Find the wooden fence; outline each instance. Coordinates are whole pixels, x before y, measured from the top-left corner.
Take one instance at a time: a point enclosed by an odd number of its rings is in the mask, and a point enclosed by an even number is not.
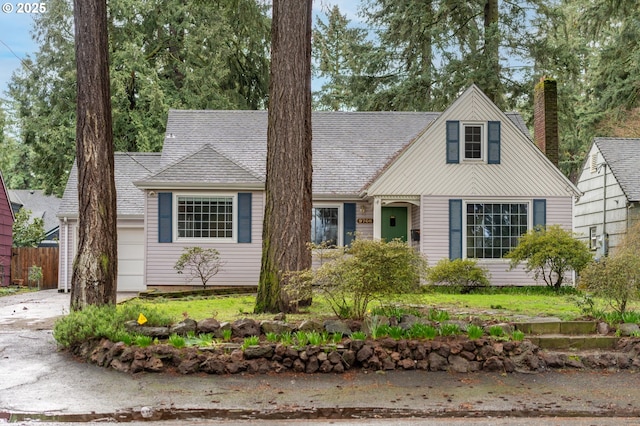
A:
[[[12,283],[19,283],[22,279],[22,285],[37,286],[38,283],[29,282],[29,268],[33,266],[38,266],[42,268],[42,278],[39,284],[41,289],[55,289],[58,285],[58,265],[59,247],[17,248],[12,248],[11,269],[11,277]]]

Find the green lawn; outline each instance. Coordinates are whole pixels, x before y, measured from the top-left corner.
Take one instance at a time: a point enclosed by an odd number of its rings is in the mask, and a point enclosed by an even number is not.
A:
[[[37,291],[37,288],[36,288],[10,286],[8,287],[0,287],[0,297],[5,296],[14,295],[22,293]]]
[[[530,289],[493,289],[482,293],[474,294],[451,294],[436,292],[402,295],[390,300],[385,300],[384,304],[397,304],[430,309],[446,310],[453,316],[457,315],[464,316],[474,315],[486,318],[505,319],[519,315],[530,316],[551,316],[566,320],[581,318],[583,314],[575,300],[582,296],[577,291],[558,295],[546,288]],[[183,299],[161,299],[136,300],[143,307],[154,307],[178,320],[186,316],[195,320],[214,317],[221,321],[231,321],[248,316],[257,319],[271,319],[273,314],[253,315],[255,296],[249,294],[241,296],[223,296],[204,298],[191,297]],[[324,318],[334,316],[329,306],[321,296],[315,296],[312,306],[299,314],[288,315],[288,321],[294,321],[309,318]],[[640,304],[637,302],[630,305],[628,310],[640,312]],[[597,309],[607,310],[604,302],[600,300],[596,304]],[[373,310],[382,304],[377,301],[368,306]]]

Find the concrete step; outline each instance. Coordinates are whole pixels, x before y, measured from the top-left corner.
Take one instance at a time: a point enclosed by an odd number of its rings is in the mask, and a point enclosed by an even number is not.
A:
[[[609,350],[615,348],[619,339],[618,337],[614,336],[592,335],[573,336],[561,335],[540,335],[538,336],[527,336],[527,339],[542,349],[561,350]]]
[[[597,323],[593,321],[553,321],[551,322],[528,322],[515,324],[515,328],[523,332],[527,335],[547,335],[551,334],[558,335],[592,335],[597,333]]]

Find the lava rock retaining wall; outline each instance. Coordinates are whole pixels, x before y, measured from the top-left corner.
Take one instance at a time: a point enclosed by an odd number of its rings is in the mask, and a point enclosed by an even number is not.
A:
[[[501,341],[488,338],[472,340],[459,336],[447,338],[440,337],[432,340],[397,340],[390,338],[363,341],[347,338],[337,345],[295,347],[266,342],[242,349],[240,343],[226,343],[202,348],[190,347],[178,349],[168,344],[157,344],[142,348],[105,340],[87,342],[72,349],[73,353],[95,364],[129,373],[175,371],[182,373],[234,374],[238,373],[261,374],[272,372],[321,373],[341,373],[351,369],[376,370],[407,370],[448,371],[462,373],[478,371],[519,372],[536,372],[554,368],[621,369],[640,370],[640,338],[625,338],[620,340],[615,350],[607,352],[571,353],[544,351],[530,341]],[[224,328],[231,328],[235,337],[249,336],[285,325],[272,322],[258,324],[248,319],[232,324],[214,324],[209,320],[207,324],[216,335]],[[203,331],[198,322],[187,322],[171,330],[147,330],[159,337],[171,332]],[[316,323],[300,324],[301,329],[316,329],[320,327],[332,332],[339,324],[320,324]]]

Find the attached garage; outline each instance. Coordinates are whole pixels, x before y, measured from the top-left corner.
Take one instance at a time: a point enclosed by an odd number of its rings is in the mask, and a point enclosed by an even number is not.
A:
[[[118,230],[118,292],[137,292],[146,290],[144,283],[144,228],[124,228],[120,227]]]
[[[160,153],[115,153],[114,158],[117,205],[118,275],[117,292],[137,292],[146,291],[144,261],[145,251],[144,230],[145,194],[132,183],[146,176],[158,167]],[[78,216],[78,175],[77,166],[74,162],[58,212],[60,223],[60,260],[58,289],[62,292],[70,292],[74,258],[77,250],[78,232],[77,228]]]

